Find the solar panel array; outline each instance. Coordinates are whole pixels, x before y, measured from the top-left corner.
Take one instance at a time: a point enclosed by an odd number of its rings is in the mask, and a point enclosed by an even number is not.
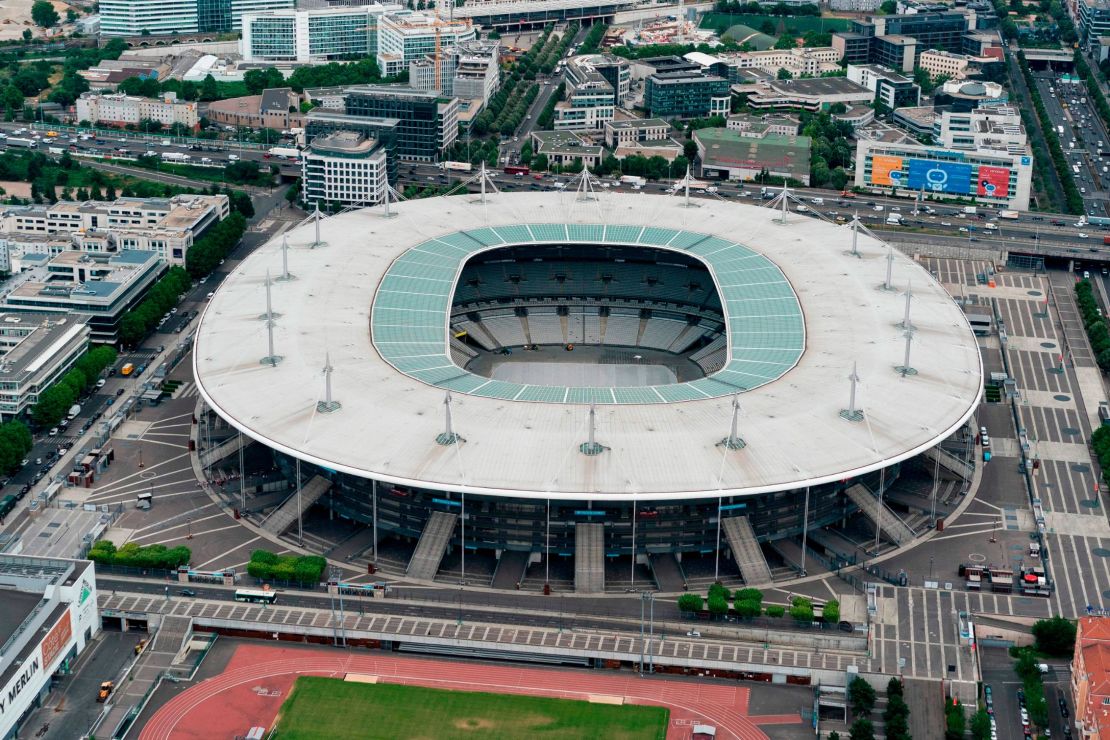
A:
[[[400,372],[428,384],[463,393],[508,400],[580,404],[646,404],[698,400],[748,391],[777,379],[795,365],[804,350],[805,330],[801,309],[795,293],[779,268],[766,257],[732,240],[695,232],[655,227],[545,223],[491,227],[457,232],[426,241],[400,255],[387,272],[374,299],[371,324],[373,341],[381,356]],[[728,325],[729,357],[721,370],[706,378],[667,385],[611,388],[541,386],[500,381],[475,375],[458,367],[451,359],[447,324],[456,280],[469,256],[500,245],[580,243],[651,247],[691,253],[705,262],[716,280]]]

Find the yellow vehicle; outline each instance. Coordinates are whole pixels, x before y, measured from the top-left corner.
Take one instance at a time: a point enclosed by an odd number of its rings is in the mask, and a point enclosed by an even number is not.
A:
[[[140,655],[145,647],[146,643],[146,639],[141,639],[134,647],[134,655]]]
[[[106,702],[114,687],[114,683],[111,681],[104,681],[100,686],[97,698],[97,702],[100,703]]]
[[[58,132],[51,130],[46,132],[46,136],[50,138],[54,138],[58,136]]]
[[[126,363],[121,369],[121,375],[125,376],[129,376],[133,372],[134,368],[133,363]]]

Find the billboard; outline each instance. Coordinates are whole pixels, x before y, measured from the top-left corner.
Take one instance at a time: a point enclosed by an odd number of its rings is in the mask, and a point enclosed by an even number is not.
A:
[[[65,650],[72,636],[71,613],[67,610],[62,617],[42,641],[41,647],[44,670],[50,671],[54,660]]]
[[[994,197],[1009,197],[1010,169],[1004,167],[980,166],[978,170],[978,185],[977,194],[981,196]]]
[[[904,161],[901,157],[882,155],[875,155],[872,159],[872,175],[871,180],[873,185],[893,186],[897,187],[904,185],[904,176],[901,171]]]
[[[971,183],[972,167],[964,163],[914,159],[909,162],[908,185],[911,189],[942,193],[968,194],[972,192]]]

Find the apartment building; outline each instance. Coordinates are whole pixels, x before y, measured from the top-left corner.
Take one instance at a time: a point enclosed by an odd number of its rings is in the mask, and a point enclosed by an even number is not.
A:
[[[118,126],[137,125],[146,120],[155,121],[167,127],[179,124],[192,129],[199,129],[199,118],[196,101],[177,100],[176,93],[168,92],[157,98],[148,98],[119,94],[101,94],[87,92],[81,94],[76,102],[76,117],[79,122],[84,121]]]

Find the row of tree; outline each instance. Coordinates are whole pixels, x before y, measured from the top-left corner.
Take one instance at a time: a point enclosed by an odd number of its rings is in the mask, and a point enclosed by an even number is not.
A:
[[[139,305],[125,313],[121,319],[118,332],[121,344],[127,346],[135,346],[153,330],[162,316],[177,304],[181,296],[191,287],[191,280],[187,271],[179,266],[174,266],[157,282],[152,286],[143,300]],[[189,253],[196,248],[195,243]]]
[[[94,348],[83,354],[65,374],[39,394],[37,403],[32,407],[31,416],[35,424],[42,429],[58,423],[67,413],[71,406],[92,389],[104,371],[113,365],[117,358],[116,349],[103,344]]]
[[[1019,50],[1017,56],[1019,66],[1039,120],[1044,138],[1048,147],[1051,159],[1064,192],[1066,212],[1074,214],[1084,214],[1083,200],[1074,180],[1073,173],[1063,151],[1060,139],[1036,86],[1023,51]]]
[[[1110,370],[1110,336],[1105,317],[1101,315],[1090,280],[1079,280],[1075,286],[1075,292],[1077,304],[1085,329],[1097,362],[1103,370]]]
[[[534,79],[539,66],[538,60],[547,56],[548,52],[560,46],[559,38],[553,36],[551,26],[544,30],[530,49],[526,52],[509,68],[507,77],[503,79],[500,88],[483,111],[472,122],[470,133],[477,138],[490,134],[510,135],[519,125],[539,90],[538,85],[527,84]]]
[[[272,580],[296,583],[303,585],[314,585],[320,582],[327,561],[322,557],[318,556],[281,555],[265,550],[253,550],[247,568],[248,574],[262,581]]]
[[[32,435],[26,425],[17,419],[0,425],[0,470],[9,475],[19,470],[25,455],[32,449],[33,443]]]
[[[817,4],[789,5],[782,3],[768,3],[748,2],[742,3],[735,0],[719,0],[715,3],[714,10],[719,13],[747,15],[803,16],[820,17],[821,9]]]
[[[192,277],[199,278],[209,274],[227,255],[229,251],[236,246],[246,231],[247,221],[241,212],[234,212],[210,229],[186,252],[186,268]]]
[[[191,550],[183,546],[168,548],[164,545],[155,545],[141,546],[137,543],[130,542],[117,549],[111,541],[99,540],[91,547],[87,556],[92,562],[108,565],[124,566],[147,569],[164,569],[171,570],[183,565],[187,565],[191,558]]]
[[[765,614],[770,617],[782,617],[787,613],[798,622],[812,622],[814,618],[814,606],[811,600],[803,597],[794,597],[788,612],[786,607],[778,605],[763,606],[763,594],[760,590],[752,588],[740,588],[734,593],[718,582],[711,585],[706,598],[696,593],[684,593],[678,598],[677,605],[680,611],[687,613],[697,613],[707,611],[714,616],[724,616],[730,612],[730,601],[733,615],[742,618],[753,618]],[[828,623],[839,623],[840,615],[839,601],[829,599],[823,606],[823,620]]]

